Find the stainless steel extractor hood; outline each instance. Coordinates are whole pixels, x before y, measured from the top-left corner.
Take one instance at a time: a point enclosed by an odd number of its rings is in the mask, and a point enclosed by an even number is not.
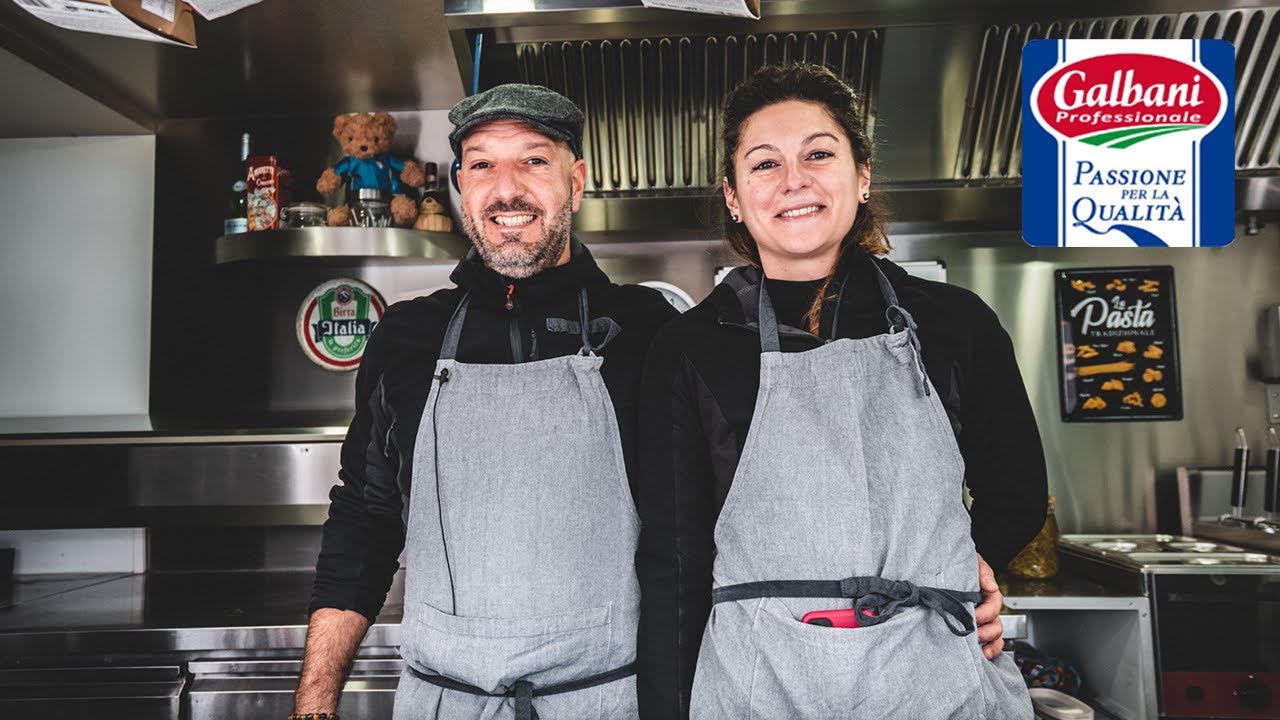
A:
[[[704,227],[707,197],[715,195],[721,161],[716,141],[722,97],[745,74],[764,63],[809,60],[831,65],[862,94],[878,148],[876,173],[881,190],[890,194],[897,232],[947,230],[1013,230],[1020,226],[1021,130],[1021,49],[1027,41],[1043,38],[1220,38],[1237,47],[1237,166],[1241,179],[1240,210],[1268,210],[1276,195],[1251,189],[1252,178],[1280,175],[1280,71],[1276,64],[1280,9],[1252,3],[1154,2],[1027,3],[980,1],[960,7],[944,2],[872,0],[853,7],[841,1],[763,0],[760,22],[648,9],[636,1],[524,0],[525,13],[493,12],[495,7],[512,7],[510,0],[445,0],[445,14],[464,84],[471,85],[476,36],[481,34],[480,75],[482,88],[509,81],[537,82],[555,88],[580,103],[589,117],[583,147],[592,171],[579,227],[586,230],[645,230],[659,223],[667,229]]]

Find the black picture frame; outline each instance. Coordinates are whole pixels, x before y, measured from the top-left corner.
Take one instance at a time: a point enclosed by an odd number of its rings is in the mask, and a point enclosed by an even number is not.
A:
[[[1055,303],[1060,349],[1058,357],[1063,422],[1166,421],[1182,419],[1184,414],[1178,341],[1174,273],[1172,266],[1128,266],[1060,269],[1055,272]]]

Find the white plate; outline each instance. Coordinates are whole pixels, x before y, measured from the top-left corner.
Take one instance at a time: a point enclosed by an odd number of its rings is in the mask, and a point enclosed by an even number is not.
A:
[[[1029,690],[1035,712],[1040,715],[1057,720],[1093,720],[1094,712],[1088,705],[1073,697],[1056,690],[1045,688],[1034,688]]]
[[[692,308],[695,304],[691,296],[680,288],[672,284],[661,281],[652,280],[639,283],[641,285],[653,288],[661,292],[667,300],[677,311],[682,313]]]

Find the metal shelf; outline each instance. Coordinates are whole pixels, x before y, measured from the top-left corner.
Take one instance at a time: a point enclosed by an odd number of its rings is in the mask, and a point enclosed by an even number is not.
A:
[[[215,262],[219,264],[255,260],[306,258],[394,258],[416,260],[458,260],[471,246],[466,237],[459,234],[397,228],[315,227],[231,234],[218,237],[215,247]]]

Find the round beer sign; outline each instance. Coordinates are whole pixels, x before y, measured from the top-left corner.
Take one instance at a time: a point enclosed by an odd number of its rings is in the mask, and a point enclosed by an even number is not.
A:
[[[371,333],[384,314],[386,304],[375,289],[357,280],[346,278],[338,278],[321,284],[311,291],[301,305],[296,322],[296,331],[299,344],[307,357],[324,369],[337,372],[357,369]]]

